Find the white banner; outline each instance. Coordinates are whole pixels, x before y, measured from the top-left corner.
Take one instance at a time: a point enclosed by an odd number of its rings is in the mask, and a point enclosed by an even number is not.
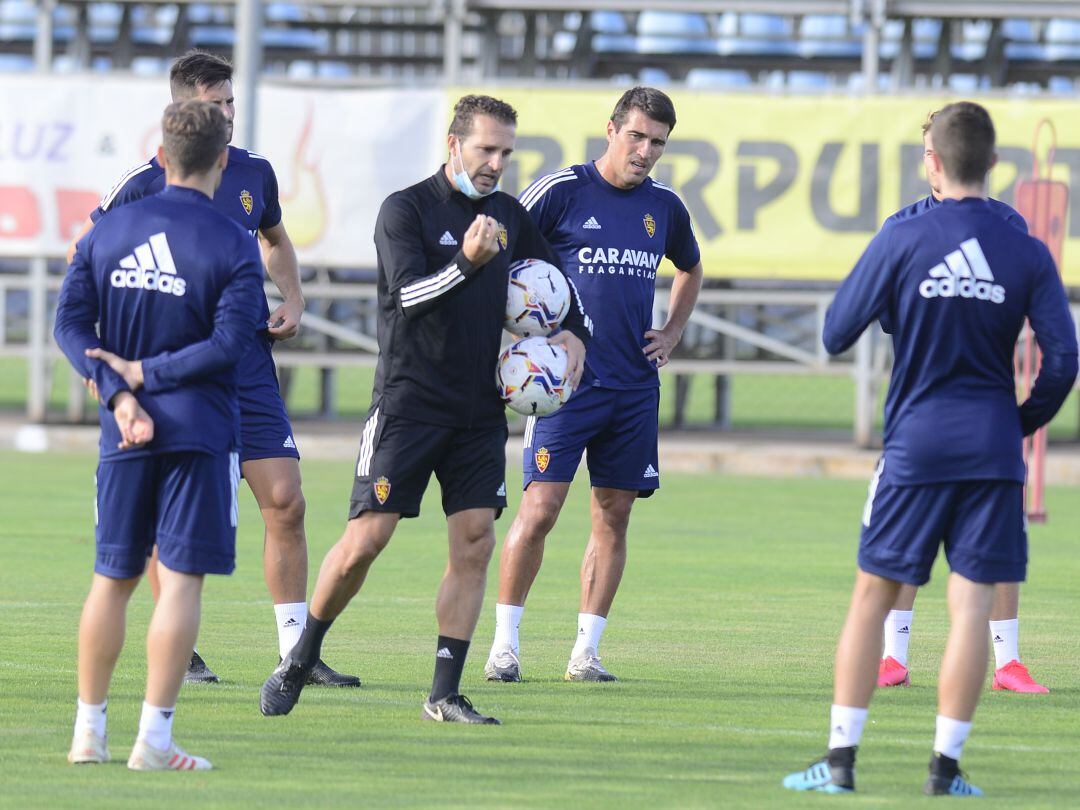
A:
[[[269,159],[277,172],[285,225],[304,264],[353,267],[375,265],[373,227],[384,197],[433,173],[444,158],[443,136],[448,114],[444,91],[295,89],[265,85],[259,92],[258,152]],[[60,255],[103,195],[132,167],[153,156],[160,139],[160,116],[170,97],[165,79],[21,76],[0,76],[3,113],[0,117],[0,256]]]

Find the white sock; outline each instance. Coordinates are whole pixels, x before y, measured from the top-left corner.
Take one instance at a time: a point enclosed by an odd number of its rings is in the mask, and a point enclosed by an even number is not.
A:
[[[75,724],[75,734],[77,735],[88,729],[99,737],[106,737],[107,701],[97,704],[89,704],[77,699],[77,710]]]
[[[972,722],[967,722],[954,719],[938,714],[936,718],[936,729],[933,750],[938,753],[956,760],[960,759],[964,745],[970,733],[972,726]]]
[[[297,603],[289,603],[275,604],[274,609],[277,621],[279,656],[283,659],[298,642],[306,623],[307,611],[306,601]]]
[[[989,621],[989,627],[991,635],[997,668],[999,669],[1013,660],[1019,661],[1018,644],[1018,619]]]
[[[571,654],[571,660],[583,654],[587,648],[596,651],[608,619],[597,615],[585,613],[579,613],[577,634],[576,641]]]
[[[138,738],[143,740],[158,750],[167,751],[171,747],[172,739],[171,731],[176,707],[160,707],[154,706],[144,701],[139,726]]]
[[[910,632],[913,621],[913,611],[891,610],[886,618],[884,625],[884,647],[882,657],[892,657],[905,667],[908,663],[908,651]]]
[[[831,722],[828,749],[857,746],[859,744],[869,709],[844,706],[833,703],[831,710]]]
[[[496,624],[494,641],[492,647],[492,653],[507,646],[512,648],[516,655],[519,651],[519,627],[525,606],[496,603]]]

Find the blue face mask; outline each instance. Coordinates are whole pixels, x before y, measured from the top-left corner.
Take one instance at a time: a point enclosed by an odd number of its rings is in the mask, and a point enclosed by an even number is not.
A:
[[[455,170],[453,164],[453,152],[450,153],[450,165],[453,172],[454,181],[458,189],[469,198],[473,200],[478,200],[490,195],[499,189],[499,183],[490,191],[485,193],[478,190],[473,184],[469,175],[464,168],[463,160],[460,155],[460,146],[459,149],[459,162],[461,166],[461,171]]]

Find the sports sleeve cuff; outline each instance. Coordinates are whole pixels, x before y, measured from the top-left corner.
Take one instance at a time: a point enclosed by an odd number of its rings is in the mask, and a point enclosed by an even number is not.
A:
[[[465,278],[469,278],[480,270],[480,266],[473,265],[466,257],[463,250],[459,250],[455,256],[453,262]]]
[[[130,388],[121,376],[117,374],[101,362],[102,367],[95,371],[94,378],[95,385],[97,386],[100,399],[111,411],[113,399],[119,392],[126,391],[130,392]]]
[[[175,382],[166,375],[163,368],[165,361],[163,357],[159,356],[146,359],[142,361],[143,383],[142,387],[149,393],[153,393],[173,387]]]

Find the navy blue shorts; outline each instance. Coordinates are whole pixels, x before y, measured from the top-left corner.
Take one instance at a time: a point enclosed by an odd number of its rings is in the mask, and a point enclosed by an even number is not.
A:
[[[1020,582],[1026,578],[1027,554],[1027,535],[1022,483],[999,480],[958,481],[924,485],[898,486],[891,483],[881,461],[871,482],[864,512],[858,559],[859,569],[896,581],[918,586],[927,582],[940,545],[944,545],[945,554],[951,570],[972,581],[981,583]]]
[[[179,452],[99,463],[96,478],[95,530],[96,540],[95,573],[124,580],[141,574],[154,545],[158,546],[160,561],[170,570],[191,574],[230,574],[235,568],[235,542],[238,513],[236,496],[240,476],[238,454],[234,452],[215,455],[192,452]]]
[[[372,407],[364,426],[348,516],[352,520],[365,511],[399,513],[404,519],[418,516],[423,495],[433,472],[441,485],[443,511],[446,516],[468,509],[493,508],[498,519],[506,505],[505,475],[507,430],[506,425],[471,429],[429,424],[382,413],[377,403]]]
[[[638,491],[638,497],[648,497],[659,487],[658,440],[659,388],[616,390],[590,386],[577,391],[563,407],[549,416],[529,418],[526,427],[523,457],[524,489],[534,482],[569,482],[573,480],[582,456],[586,452],[591,486]]]
[[[271,350],[272,342],[261,332],[239,365],[239,396],[241,416],[241,462],[267,458],[289,457],[299,459],[291,425],[282,397]]]

